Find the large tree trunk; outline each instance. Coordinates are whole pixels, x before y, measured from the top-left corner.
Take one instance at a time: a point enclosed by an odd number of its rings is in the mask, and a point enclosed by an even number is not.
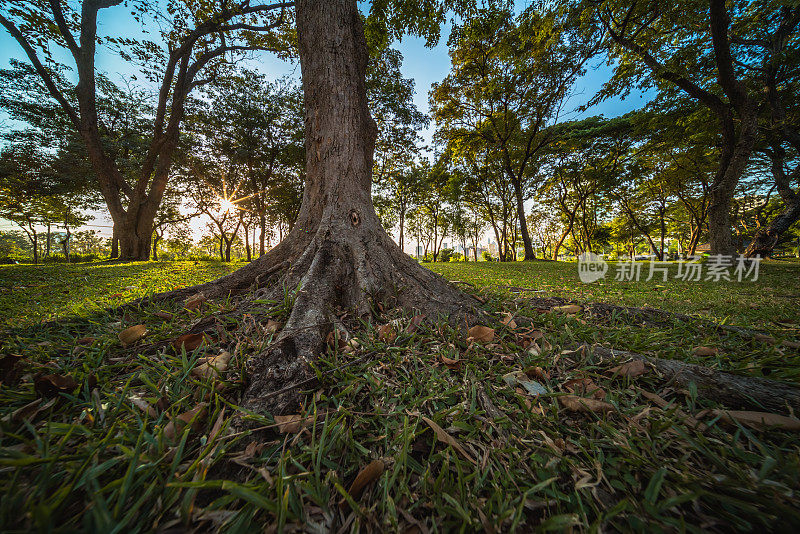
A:
[[[284,240],[256,261],[217,281],[160,296],[182,299],[201,291],[208,299],[245,295],[239,306],[240,312],[254,314],[248,300],[283,298],[284,288],[298,288],[287,322],[266,350],[248,360],[249,385],[242,400],[246,409],[279,413],[295,410],[302,397],[296,386],[314,376],[308,364],[324,352],[326,337],[340,320],[335,311],[346,309],[351,320],[368,319],[380,302],[385,309],[396,305],[431,318],[443,316],[460,325],[476,321],[479,313],[477,300],[462,293],[442,278],[419,265],[396,245],[382,227],[374,209],[371,196],[372,160],[377,128],[368,111],[365,84],[365,71],[368,57],[362,22],[355,0],[297,0],[296,15],[306,117],[306,182],[299,216]],[[194,329],[214,328],[213,324],[200,325]]]
[[[151,252],[152,238],[154,223],[154,216],[149,218],[143,217],[136,218],[126,216],[122,222],[118,223],[115,222],[115,230],[119,243],[119,259],[145,261],[149,260]]]

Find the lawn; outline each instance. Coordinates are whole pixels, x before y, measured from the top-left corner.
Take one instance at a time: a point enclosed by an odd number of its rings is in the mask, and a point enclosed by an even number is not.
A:
[[[800,261],[785,260],[771,261],[761,263],[756,281],[751,274],[740,282],[733,276],[735,265],[728,270],[733,281],[707,281],[707,263],[699,281],[678,280],[678,263],[670,263],[666,282],[663,273],[655,271],[651,280],[646,280],[650,271],[650,262],[637,262],[641,270],[640,281],[619,281],[615,279],[619,269],[619,263],[610,263],[605,279],[587,285],[579,280],[577,263],[556,262],[472,263],[438,263],[425,265],[452,280],[461,280],[502,292],[515,287],[529,288],[541,291],[543,295],[564,297],[579,302],[610,302],[628,306],[646,306],[709,318],[718,322],[770,329],[776,328],[775,321],[800,325]]]
[[[274,332],[225,318],[232,302],[208,302],[198,309],[146,304],[120,315],[103,310],[139,296],[217,277],[233,267],[217,263],[154,263],[0,267],[0,309],[4,317],[0,396],[0,531],[43,530],[125,532],[160,530],[285,531],[528,531],[796,531],[800,526],[800,435],[796,430],[730,423],[706,410],[719,407],[690,388],[680,389],[649,369],[631,377],[573,348],[580,343],[596,343],[746,374],[800,382],[798,307],[800,263],[768,262],[757,282],[725,283],[669,281],[580,283],[575,264],[444,264],[428,266],[472,290],[499,319],[509,313],[527,327],[491,322],[494,338],[466,339],[465,333],[435,321],[417,324],[392,310],[353,330],[357,342],[345,347],[334,343],[315,365],[320,383],[311,386],[296,421],[236,409],[244,385],[246,360],[271,344]],[[773,336],[768,344],[696,320],[646,325],[623,314],[603,318],[541,309],[541,299],[555,296],[580,303],[604,301],[633,306],[652,306],[760,330]],[[217,316],[219,332],[192,350],[176,350],[169,344],[201,318]],[[260,312],[282,324],[294,296],[289,289],[283,302],[260,302]],[[225,349],[231,360],[217,372],[199,371],[200,358],[215,358]],[[140,323],[148,329],[145,338],[122,347],[118,333]],[[601,402],[597,411],[565,402],[567,393]]]

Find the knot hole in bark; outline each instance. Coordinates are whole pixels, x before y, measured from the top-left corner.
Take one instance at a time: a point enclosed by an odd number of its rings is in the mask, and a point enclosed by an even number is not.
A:
[[[351,210],[349,215],[350,221],[353,226],[359,226],[360,222],[360,217],[357,211],[355,210]]]

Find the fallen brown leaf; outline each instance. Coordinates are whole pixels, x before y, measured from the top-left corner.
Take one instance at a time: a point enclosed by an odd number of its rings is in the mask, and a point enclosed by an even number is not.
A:
[[[456,359],[452,359],[444,355],[440,355],[440,359],[445,366],[452,370],[458,370],[460,367],[460,360]]]
[[[203,378],[209,378],[217,376],[227,370],[231,356],[229,352],[225,351],[220,354],[208,357],[205,362],[200,364],[191,371],[193,375]]]
[[[501,323],[511,329],[516,329],[517,325],[513,318],[513,314],[510,313],[505,311],[503,319],[502,318]]]
[[[591,378],[577,378],[566,381],[563,385],[569,392],[582,396],[589,394],[595,399],[603,400],[607,394],[603,389],[596,385]]]
[[[561,313],[568,314],[576,314],[582,311],[582,307],[580,305],[570,304],[571,305],[566,305],[554,307],[553,310]]]
[[[568,410],[573,412],[600,413],[607,413],[615,411],[614,406],[605,401],[589,398],[584,398],[572,395],[564,395],[558,397],[559,402]]]
[[[58,396],[61,393],[70,393],[76,389],[79,384],[70,376],[66,376],[55,374],[48,374],[35,379],[34,384],[34,388],[41,396],[50,398]]]
[[[49,409],[56,403],[57,399],[52,399],[43,405],[42,404],[42,398],[39,398],[17,409],[4,419],[16,422],[20,422],[26,420],[33,420],[41,413]]]
[[[719,348],[712,347],[702,346],[693,348],[693,354],[696,356],[713,356],[719,353]]]
[[[187,352],[191,352],[200,346],[204,342],[205,338],[203,333],[188,333],[180,336],[172,342],[172,347],[179,351],[183,347]]]
[[[198,293],[194,295],[189,297],[188,297],[184,304],[184,308],[188,310],[193,311],[198,309],[208,300],[203,293]]]
[[[394,327],[390,322],[379,327],[378,332],[378,339],[384,342],[388,343],[392,343],[396,338],[397,334]]]
[[[25,358],[21,355],[15,354],[11,354],[5,356],[0,359],[0,383],[9,384],[15,381],[19,375],[18,364]]]
[[[150,417],[155,418],[158,416],[158,413],[153,406],[143,399],[138,397],[133,396],[129,398],[129,399],[133,405],[149,415]]]
[[[153,313],[154,316],[162,319],[167,321],[171,321],[174,317],[174,315],[170,313],[162,311],[158,311],[158,312]]]
[[[148,331],[146,326],[142,324],[138,324],[127,328],[118,334],[118,337],[123,346],[127,346],[141,339],[146,335]]]
[[[278,424],[277,428],[280,433],[296,433],[311,422],[311,417],[304,418],[299,414],[292,415],[278,415],[274,416],[274,420]]]
[[[525,369],[525,373],[532,378],[536,378],[542,380],[549,380],[549,375],[543,368],[539,366],[531,367]]]
[[[223,407],[218,416],[210,432],[208,442],[213,443],[221,430],[224,422],[224,418],[226,410],[226,407]]]
[[[757,341],[762,342],[762,343],[775,344],[776,342],[775,338],[769,335],[763,334],[756,334],[752,337]]]
[[[75,341],[76,345],[88,345],[92,344],[95,340],[95,338],[93,337],[83,337],[81,338],[80,338]]]
[[[372,461],[363,468],[359,472],[348,490],[349,495],[355,500],[359,498],[366,486],[378,479],[384,471],[386,466],[384,460],[378,459]],[[346,506],[347,502],[345,499],[340,502],[340,507]]]
[[[657,394],[640,388],[637,388],[640,394],[658,406],[662,410],[670,405],[670,403]],[[676,407],[675,412],[678,416],[683,417],[686,423],[693,428],[696,428],[701,431],[703,431],[708,427],[693,417],[685,413]]]
[[[281,326],[279,322],[270,318],[264,326],[264,332],[267,334],[273,334],[277,333]]]
[[[633,360],[610,369],[611,372],[618,375],[632,378],[640,376],[647,372],[647,368],[642,360]]]
[[[476,325],[469,329],[468,334],[469,338],[477,342],[484,343],[490,343],[494,340],[495,334],[495,330],[486,326]]]
[[[470,456],[459,442],[432,420],[422,415],[423,422],[424,420],[434,432],[438,440],[451,446],[464,457],[472,463],[477,464],[477,461]]]
[[[338,350],[342,349],[346,346],[346,342],[342,334],[339,330],[335,329],[328,333],[326,339],[326,343],[330,348],[334,350]]]
[[[418,315],[413,317],[412,317],[409,323],[405,329],[406,333],[413,333],[417,331],[419,327],[423,322],[425,317],[424,315]]]
[[[192,409],[179,415],[167,423],[164,429],[163,433],[166,438],[173,441],[179,434],[181,434],[187,425],[191,425],[191,428],[196,430],[202,423],[206,415],[207,407],[207,403],[204,402],[199,404]]]

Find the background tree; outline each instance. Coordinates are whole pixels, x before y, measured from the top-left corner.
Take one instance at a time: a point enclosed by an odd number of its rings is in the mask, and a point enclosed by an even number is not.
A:
[[[452,72],[431,91],[431,103],[441,136],[446,139],[475,138],[468,145],[477,150],[497,150],[500,156],[503,172],[513,191],[518,224],[525,251],[525,259],[535,259],[525,216],[524,202],[531,196],[530,181],[535,175],[538,154],[552,141],[551,135],[558,130],[546,127],[558,121],[570,95],[573,84],[584,71],[584,65],[596,53],[597,45],[594,37],[585,38],[577,29],[574,11],[561,9],[545,10],[538,6],[529,8],[515,18],[511,9],[492,7],[480,11],[461,26],[454,28],[450,38],[450,54],[453,65]]]
[[[233,57],[249,50],[275,50],[279,43],[263,34],[282,24],[284,19],[279,12],[291,3],[261,4],[247,0],[230,4],[197,4],[189,2],[173,2],[168,11],[160,11],[148,2],[135,2],[131,5],[134,19],[156,18],[162,43],[98,35],[98,16],[101,11],[122,4],[122,0],[83,0],[78,7],[55,0],[48,3],[26,2],[11,5],[0,14],[0,23],[19,44],[50,95],[60,106],[73,129],[80,134],[114,224],[116,235],[121,245],[121,256],[127,259],[149,259],[153,222],[164,192],[178,141],[187,97],[194,88],[208,82]],[[113,153],[108,150],[99,118],[98,80],[96,70],[96,48],[104,41],[114,46],[129,60],[138,62],[145,76],[160,86],[145,150],[137,171],[128,176]],[[64,49],[71,58],[78,83],[65,87],[58,82],[52,73],[65,70],[66,65],[56,62],[53,46]]]
[[[667,5],[655,1],[627,2],[609,1],[585,2],[586,12],[607,31],[610,54],[617,64],[614,75],[594,101],[624,92],[633,87],[656,87],[665,99],[681,92],[707,108],[717,119],[720,150],[718,166],[710,187],[709,236],[712,252],[729,255],[736,252],[731,231],[730,208],[737,186],[750,161],[759,136],[759,108],[768,108],[767,101],[778,93],[761,90],[769,87],[770,55],[761,45],[765,42],[776,44],[779,50],[771,67],[785,59],[781,46],[795,37],[798,13],[792,8],[768,1],[752,3],[746,7],[720,0],[674,2]]]

